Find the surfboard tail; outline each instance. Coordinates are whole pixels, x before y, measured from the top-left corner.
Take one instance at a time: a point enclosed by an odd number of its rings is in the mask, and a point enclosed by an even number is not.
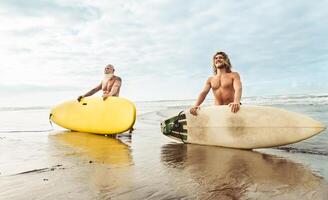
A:
[[[180,140],[184,142],[187,140],[187,130],[185,127],[186,123],[186,115],[182,112],[181,112],[176,116],[172,117],[165,120],[161,123],[161,130],[163,134],[167,136],[176,140]]]

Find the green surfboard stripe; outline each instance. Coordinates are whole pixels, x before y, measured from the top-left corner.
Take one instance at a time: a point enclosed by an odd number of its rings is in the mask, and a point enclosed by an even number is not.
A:
[[[187,137],[188,136],[180,134],[171,132],[173,131],[181,133],[187,134],[187,130],[182,128],[184,127],[182,126],[187,125],[187,124],[186,120],[185,122],[186,116],[185,114],[181,114],[166,120],[164,122],[163,134],[166,135],[174,137],[178,139],[187,140]],[[174,128],[174,122],[176,122],[177,121],[179,123],[180,127],[176,128],[175,126]]]

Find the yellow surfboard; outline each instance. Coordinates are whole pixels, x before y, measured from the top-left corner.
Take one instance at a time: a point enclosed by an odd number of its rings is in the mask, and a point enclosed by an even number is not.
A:
[[[118,97],[108,97],[105,101],[100,97],[92,97],[88,98],[84,98],[79,102],[75,100],[68,101],[60,104],[51,109],[50,119],[58,125],[62,127],[73,131],[93,133],[102,134],[115,134],[124,132],[130,129],[134,125],[136,118],[136,109],[134,104],[130,101],[126,99]]]

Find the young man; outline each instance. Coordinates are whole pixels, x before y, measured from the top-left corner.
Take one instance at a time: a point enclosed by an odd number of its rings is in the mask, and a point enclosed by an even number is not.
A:
[[[197,116],[197,111],[202,102],[204,101],[211,88],[215,99],[215,105],[229,105],[231,108],[231,112],[235,113],[239,111],[240,107],[240,101],[242,93],[242,86],[239,74],[231,71],[231,64],[227,54],[223,52],[217,52],[213,57],[213,68],[214,76],[209,77],[206,83],[204,88],[200,94],[197,101],[196,100],[195,106],[190,109],[190,113]]]
[[[120,89],[122,80],[121,79],[120,77],[114,75],[115,70],[113,65],[110,64],[106,66],[104,70],[104,77],[100,84],[85,94],[78,97],[78,101],[85,97],[90,96],[101,90],[103,91],[103,96],[102,94],[103,100],[105,100],[110,96],[119,96]]]

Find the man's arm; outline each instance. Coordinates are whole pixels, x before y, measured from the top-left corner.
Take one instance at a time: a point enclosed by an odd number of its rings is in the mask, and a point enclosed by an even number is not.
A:
[[[194,115],[197,115],[197,110],[201,104],[202,104],[211,88],[211,76],[206,82],[204,87],[200,94],[199,95],[194,107],[190,109],[190,113]]]
[[[77,100],[80,101],[82,98],[93,95],[94,94],[100,90],[101,90],[102,86],[102,83],[101,83],[94,88],[87,92],[86,94],[79,96]]]
[[[231,110],[231,111],[235,113],[239,111],[240,107],[240,102],[242,94],[242,86],[239,74],[236,72],[234,72],[233,81],[233,85],[235,93],[234,94],[234,102],[230,104]]]
[[[115,81],[112,88],[110,93],[109,96],[118,96],[120,89],[122,81],[120,77],[118,77]]]
[[[233,82],[233,86],[235,91],[234,102],[240,104],[240,102],[242,94],[242,85],[239,74],[236,71]]]

